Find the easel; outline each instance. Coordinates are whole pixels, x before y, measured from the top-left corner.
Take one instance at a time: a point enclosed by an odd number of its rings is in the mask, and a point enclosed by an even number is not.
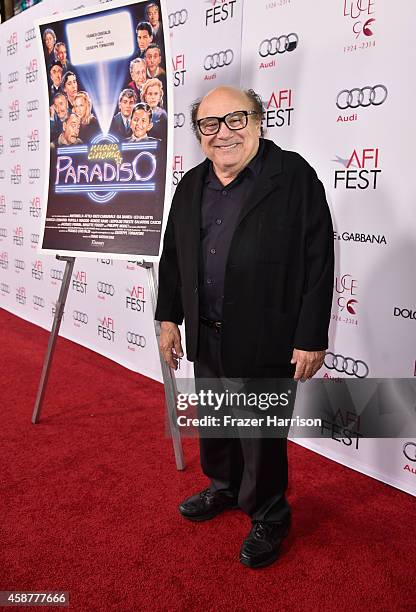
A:
[[[66,265],[59,295],[56,305],[55,314],[44,362],[32,417],[32,423],[37,424],[39,420],[51,364],[64,310],[71,278],[75,261],[74,257],[61,256],[57,255],[56,258],[61,261],[65,261]],[[174,374],[162,357],[159,349],[159,354],[165,391],[165,402],[177,469],[182,471],[185,467],[180,434],[176,419],[176,405],[177,389]],[[138,264],[147,270],[148,281],[151,297],[152,313],[155,314],[157,297],[157,281],[154,267],[151,262],[142,261]],[[159,348],[160,327],[159,322],[154,321],[157,342]]]

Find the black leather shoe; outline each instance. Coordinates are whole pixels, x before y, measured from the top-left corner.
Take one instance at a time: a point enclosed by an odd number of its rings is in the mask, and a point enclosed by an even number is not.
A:
[[[250,532],[244,541],[240,551],[240,562],[245,565],[251,568],[259,568],[268,566],[277,560],[283,539],[287,536],[290,526],[290,520],[280,523],[269,523],[262,521],[254,521]]]
[[[186,518],[193,521],[201,521],[208,520],[213,518],[225,510],[230,509],[237,508],[238,506],[236,497],[232,496],[221,491],[211,492],[209,488],[193,496],[188,498],[181,503],[179,507],[179,512]]]

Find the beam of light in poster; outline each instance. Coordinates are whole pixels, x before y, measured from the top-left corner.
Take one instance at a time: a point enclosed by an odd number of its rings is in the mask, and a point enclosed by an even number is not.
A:
[[[170,65],[167,61],[163,20],[167,16],[164,3],[159,0],[150,3],[159,11],[148,11],[148,1],[111,3],[111,7],[92,12],[88,9],[62,15],[53,21],[49,18],[38,22],[44,60],[44,93],[48,98],[49,117],[47,121],[49,133],[47,201],[43,216],[42,250],[61,254],[94,256],[98,253],[121,258],[136,256],[152,261],[158,258],[170,193],[165,187],[171,184],[171,122],[172,100],[168,86]]]

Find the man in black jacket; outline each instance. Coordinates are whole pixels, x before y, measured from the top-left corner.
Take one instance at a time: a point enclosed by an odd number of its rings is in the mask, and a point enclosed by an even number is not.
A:
[[[333,238],[331,218],[323,187],[311,166],[298,154],[283,150],[272,142],[262,138],[262,103],[253,90],[243,91],[228,87],[219,87],[208,93],[192,110],[193,127],[207,159],[184,175],[177,188],[168,219],[159,271],[159,291],[156,317],[161,323],[160,349],[169,366],[176,369],[178,359],[183,353],[178,325],[185,319],[187,358],[194,362],[196,382],[207,379],[270,380],[291,379],[292,383],[312,377],[322,365],[327,347],[333,283]],[[209,488],[183,501],[178,509],[185,518],[196,521],[210,519],[226,509],[239,507],[252,518],[252,529],[241,546],[240,561],[250,567],[264,567],[277,559],[281,543],[290,528],[290,507],[285,496],[288,481],[286,437],[210,437],[200,437],[201,466],[210,483]]]

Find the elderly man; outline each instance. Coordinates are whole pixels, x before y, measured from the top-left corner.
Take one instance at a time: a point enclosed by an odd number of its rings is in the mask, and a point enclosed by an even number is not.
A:
[[[175,192],[164,238],[164,246],[159,268],[159,291],[156,317],[161,323],[160,347],[166,362],[174,369],[183,352],[178,325],[185,319],[187,356],[194,364],[196,381],[208,379],[273,380],[290,379],[292,384],[312,377],[322,365],[327,346],[333,282],[333,239],[331,219],[323,187],[312,167],[297,153],[286,151],[261,136],[262,102],[252,89],[246,92],[229,87],[219,87],[208,93],[191,111],[194,128],[207,159],[184,175]],[[291,511],[285,496],[288,478],[286,437],[200,437],[201,466],[210,483],[208,488],[182,502],[178,508],[184,518],[195,521],[211,519],[227,509],[239,507],[252,519],[252,527],[240,549],[240,562],[249,567],[264,567],[277,559],[282,541],[289,531]]]
[[[146,13],[148,21],[152,27],[152,39],[154,43],[160,46],[164,42],[163,35],[163,29],[162,24],[160,20],[159,8],[158,4],[154,2],[151,2],[146,5]]]
[[[68,146],[73,145],[82,144],[82,140],[79,138],[79,134],[81,122],[80,118],[74,113],[71,113],[67,119],[63,123],[63,127],[62,132],[59,136],[57,140],[51,143],[51,148],[53,149],[59,146]]]
[[[53,99],[53,103],[50,109],[51,111],[50,125],[51,137],[51,141],[58,137],[61,133],[63,128],[63,124],[66,120],[68,116],[68,101],[66,96],[62,92],[55,95]]]

